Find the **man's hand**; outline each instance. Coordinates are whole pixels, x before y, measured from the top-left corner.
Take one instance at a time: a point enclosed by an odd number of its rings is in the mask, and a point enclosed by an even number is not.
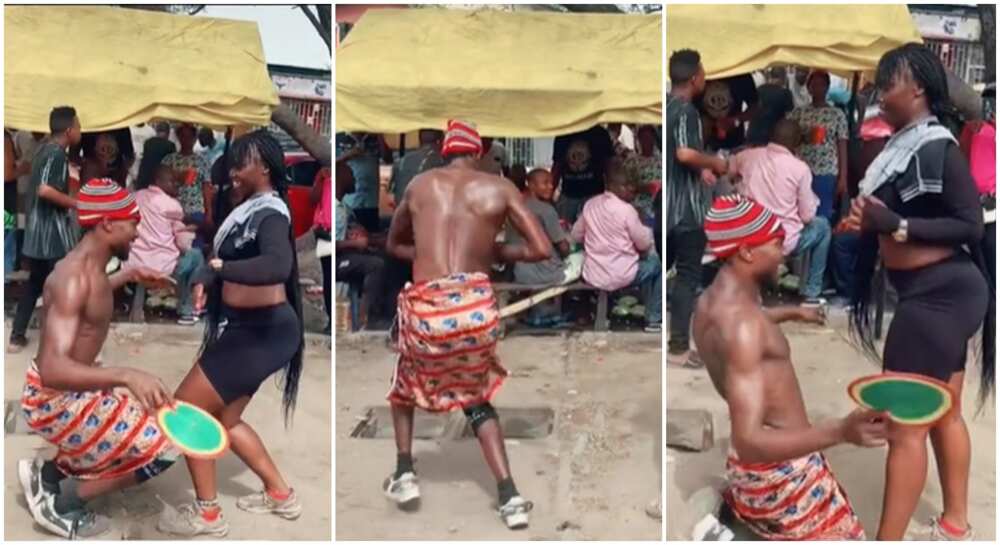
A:
[[[701,170],[701,178],[704,183],[709,186],[713,186],[717,183],[718,179],[712,170],[706,169]]]
[[[139,267],[132,270],[132,280],[145,286],[152,289],[158,289],[176,285],[176,281],[169,275],[144,267]]]
[[[882,412],[869,409],[857,409],[841,420],[840,431],[843,441],[864,447],[876,447],[885,445],[887,441],[889,421],[887,412]]]
[[[838,201],[845,195],[846,195],[848,190],[847,185],[847,178],[846,173],[843,173],[838,176],[836,187],[835,195]]]
[[[158,377],[137,369],[124,369],[125,375],[124,382],[127,387],[148,412],[152,412],[165,405],[173,405],[173,396]]]
[[[799,307],[798,314],[799,312],[798,320],[804,322],[819,325],[825,325],[826,314],[822,307]]]

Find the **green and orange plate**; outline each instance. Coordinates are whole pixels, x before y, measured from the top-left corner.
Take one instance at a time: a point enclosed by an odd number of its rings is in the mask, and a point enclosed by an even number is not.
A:
[[[919,426],[932,424],[947,414],[957,403],[954,393],[946,383],[929,377],[909,373],[888,372],[856,379],[848,387],[848,395],[861,407],[879,411],[887,411],[891,420],[899,424]]]
[[[157,413],[157,420],[166,437],[186,455],[196,458],[212,459],[220,457],[228,447],[229,440],[227,431],[217,419],[206,411],[192,404],[182,401],[176,401],[173,407],[162,407]]]

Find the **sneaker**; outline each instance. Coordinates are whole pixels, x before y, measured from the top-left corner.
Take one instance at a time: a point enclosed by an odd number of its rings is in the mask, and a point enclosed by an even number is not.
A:
[[[180,317],[177,321],[178,325],[192,326],[198,323],[199,319],[198,315],[185,315]]]
[[[529,524],[529,518],[528,513],[533,509],[533,503],[518,495],[512,497],[502,506],[498,510],[499,515],[509,529],[515,530],[527,528]]]
[[[407,506],[419,499],[420,495],[417,476],[412,472],[406,472],[397,479],[392,475],[386,478],[383,484],[383,490],[386,497],[392,500],[400,507]]]
[[[26,348],[28,344],[28,339],[23,334],[18,336],[11,336],[7,348],[7,354],[18,354]]]
[[[651,518],[655,520],[662,520],[662,509],[661,498],[657,497],[651,501],[647,505],[645,509],[645,513]]]
[[[184,537],[193,537],[201,535],[207,535],[217,537],[223,537],[228,534],[229,526],[220,511],[214,519],[210,520],[202,515],[202,511],[195,501],[175,508],[168,505],[161,514],[157,523],[157,529],[162,532]]]
[[[54,505],[56,495],[48,492],[43,492],[32,513],[34,520],[46,530],[64,539],[91,538],[99,536],[109,531],[111,527],[111,522],[109,518],[84,509],[71,511],[62,515],[57,512]]]
[[[824,299],[819,297],[806,297],[800,304],[804,307],[811,308],[815,308],[824,306],[828,302]]]
[[[662,333],[662,323],[654,323],[652,324],[647,324],[644,329],[645,332],[650,333]]]
[[[970,541],[974,540],[974,535],[971,526],[968,526],[963,534],[956,535],[942,527],[940,517],[936,517],[929,522],[930,529],[928,539],[930,541]]]
[[[43,461],[40,459],[22,459],[17,461],[17,471],[20,484],[28,506],[31,511],[33,516],[36,516],[37,505],[45,491],[42,485],[41,468]]]
[[[238,498],[236,503],[237,507],[250,513],[259,514],[275,514],[287,520],[295,520],[302,514],[302,506],[293,489],[286,499],[282,500],[275,500],[265,489],[259,492]]]

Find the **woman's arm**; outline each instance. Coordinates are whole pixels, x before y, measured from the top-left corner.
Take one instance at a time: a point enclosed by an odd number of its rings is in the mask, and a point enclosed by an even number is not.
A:
[[[907,240],[936,245],[946,245],[972,243],[982,238],[983,232],[983,216],[976,187],[964,158],[958,146],[949,146],[946,152],[942,192],[939,198],[945,215],[934,218],[907,218]],[[888,234],[897,230],[903,217],[884,206],[868,204],[864,208],[862,222],[862,230]]]
[[[279,284],[287,280],[292,268],[293,248],[289,236],[290,225],[288,219],[279,214],[273,214],[262,221],[258,228],[256,241],[260,252],[258,256],[247,259],[223,262],[219,275],[224,281],[254,286]]]

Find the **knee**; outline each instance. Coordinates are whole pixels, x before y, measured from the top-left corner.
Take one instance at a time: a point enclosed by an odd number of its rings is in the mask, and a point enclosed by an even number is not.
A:
[[[463,411],[469,422],[475,435],[478,435],[479,428],[489,420],[497,420],[498,416],[493,406],[488,402],[481,404],[464,408]]]
[[[917,447],[925,447],[927,438],[930,428],[923,426],[907,426],[894,423],[890,423],[889,434],[889,443],[891,447],[902,447],[906,448]]]

